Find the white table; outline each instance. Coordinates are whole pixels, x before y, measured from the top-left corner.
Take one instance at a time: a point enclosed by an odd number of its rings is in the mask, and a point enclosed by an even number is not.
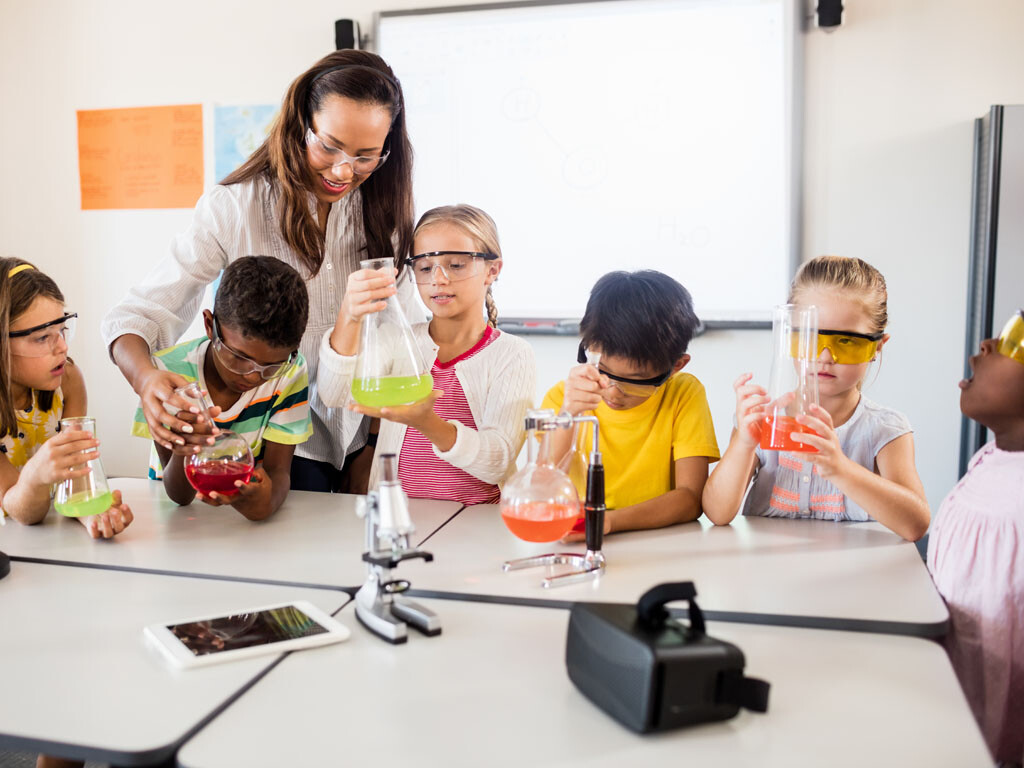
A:
[[[214,508],[198,502],[180,508],[166,497],[161,483],[142,479],[120,478],[111,481],[134,511],[135,520],[123,533],[108,541],[91,540],[79,522],[51,511],[39,526],[23,526],[9,519],[0,530],[0,549],[10,556],[50,562],[96,565],[104,567],[294,584],[356,588],[365,580],[365,564],[360,560],[364,547],[364,521],[354,514],[357,496],[293,491],[275,515],[263,522],[251,522],[229,507]],[[459,503],[416,499],[409,504],[419,540],[427,537],[460,509]]]
[[[350,599],[344,592],[185,578],[86,568],[13,562],[10,575],[0,581],[0,745],[14,750],[38,750],[64,756],[130,765],[156,762],[170,756],[182,740],[229,703],[239,691],[280,659],[280,654],[185,671],[174,669],[143,638],[144,625],[300,599],[307,600],[332,613]]]
[[[353,629],[353,638],[344,645],[292,654],[180,749],[178,763],[189,768],[218,768],[296,765],[558,766],[619,768],[650,765],[803,766],[923,765],[941,767],[991,766],[987,751],[942,648],[930,641],[906,637],[709,622],[709,633],[738,644],[747,657],[747,673],[773,683],[768,714],[741,713],[732,720],[643,737],[624,729],[585,699],[568,680],[563,660],[568,612],[557,609],[425,600],[443,618],[443,635],[432,639],[413,634],[406,646],[392,647],[361,630],[348,606],[338,616]]]
[[[656,583],[691,580],[696,583],[700,604],[713,618],[933,636],[945,634],[948,614],[914,545],[904,541],[879,524],[739,517],[731,526],[715,527],[705,520],[658,530],[616,534],[604,538],[607,571],[599,580],[544,590],[541,585],[544,568],[502,573],[504,560],[555,551],[584,551],[584,544],[532,544],[519,540],[505,528],[496,505],[467,507],[432,537],[426,547],[435,554],[435,561],[415,575],[413,586],[421,594],[437,596],[467,596],[522,604],[566,606],[573,601],[636,602],[640,595]]]

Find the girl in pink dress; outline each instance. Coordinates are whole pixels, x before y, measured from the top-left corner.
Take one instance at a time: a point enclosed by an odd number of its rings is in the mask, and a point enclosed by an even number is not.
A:
[[[970,358],[972,377],[961,382],[961,412],[989,428],[996,437],[973,456],[967,473],[945,499],[930,532],[927,560],[932,577],[950,612],[952,626],[947,641],[948,652],[966,696],[995,760],[1017,765],[1024,754],[1024,310],[1009,320],[1000,338],[982,341],[980,353]]]

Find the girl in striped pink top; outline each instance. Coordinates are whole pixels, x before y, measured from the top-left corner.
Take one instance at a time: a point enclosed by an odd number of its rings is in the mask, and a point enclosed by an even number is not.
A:
[[[330,407],[346,406],[351,410],[381,419],[377,452],[399,454],[399,477],[408,496],[452,500],[467,504],[496,503],[501,495],[499,485],[515,470],[515,460],[524,439],[524,416],[533,399],[536,371],[532,349],[525,341],[496,329],[497,312],[490,289],[504,266],[494,221],[483,211],[468,205],[437,207],[422,216],[414,233],[414,253],[400,279],[413,281],[433,318],[412,327],[426,360],[432,360],[433,393],[419,402],[405,406],[375,409],[353,403],[350,391],[362,317],[384,308],[381,300],[396,293],[395,270],[361,270],[351,275],[335,327],[323,336],[318,384],[319,397]],[[369,483],[376,483],[376,462]]]

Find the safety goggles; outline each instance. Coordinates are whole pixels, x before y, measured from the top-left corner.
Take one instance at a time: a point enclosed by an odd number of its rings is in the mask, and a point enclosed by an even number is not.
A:
[[[285,361],[267,364],[260,363],[228,346],[221,338],[217,321],[215,316],[213,322],[214,339],[212,341],[212,346],[221,363],[229,370],[234,373],[243,376],[258,372],[264,380],[272,380],[280,376],[292,366],[297,356],[297,352],[293,351]]]
[[[827,348],[833,361],[838,364],[859,364],[869,362],[875,357],[879,343],[884,336],[882,332],[870,334],[838,330],[822,329],[817,332],[817,357]],[[794,358],[799,357],[799,334],[793,333],[791,341],[791,354]]]
[[[1024,364],[1024,310],[1021,310],[1007,321],[998,339],[997,352]]]
[[[672,376],[673,371],[671,369],[664,374],[646,379],[635,379],[614,375],[603,369],[598,365],[598,369],[601,374],[609,378],[612,382],[612,386],[616,388],[626,396],[649,397]],[[588,362],[587,351],[581,341],[578,349],[577,362],[583,364]]]
[[[306,134],[305,141],[316,164],[325,168],[329,167],[333,170],[342,165],[349,165],[355,175],[368,175],[383,165],[391,151],[386,151],[378,156],[350,156],[342,149],[330,146],[319,137],[310,127]]]
[[[457,251],[434,251],[415,255],[406,259],[405,262],[410,268],[417,284],[428,284],[434,281],[435,272],[439,269],[448,282],[456,282],[478,275],[482,272],[485,261],[491,261],[501,258],[496,254],[479,252]]]
[[[9,332],[11,354],[23,357],[30,357],[39,358],[49,356],[58,352],[62,340],[66,343],[70,342],[73,337],[77,322],[78,313],[66,313],[61,317],[38,325],[31,328]]]

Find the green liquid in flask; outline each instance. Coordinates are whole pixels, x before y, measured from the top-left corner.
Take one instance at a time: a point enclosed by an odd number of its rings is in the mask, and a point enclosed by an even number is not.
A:
[[[433,387],[433,380],[430,374],[419,376],[392,376],[369,378],[353,378],[352,391],[353,399],[360,404],[368,407],[377,408],[409,404],[421,400],[429,395]]]
[[[83,491],[74,494],[64,502],[57,502],[54,506],[61,515],[72,517],[81,517],[97,515],[107,511],[113,503],[112,491]]]

